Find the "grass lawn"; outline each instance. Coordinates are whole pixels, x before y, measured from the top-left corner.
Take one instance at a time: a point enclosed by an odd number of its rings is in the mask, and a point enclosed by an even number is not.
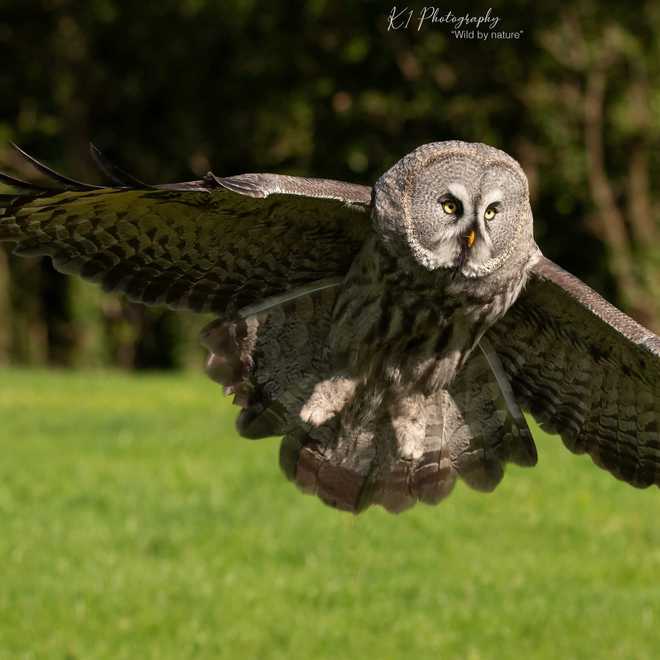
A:
[[[209,380],[190,375],[132,377],[116,373],[76,373],[0,370],[0,658],[572,658],[660,658],[660,492],[635,490],[596,468],[588,458],[571,456],[557,439],[538,434],[539,466],[532,470],[511,467],[499,489],[488,497],[459,484],[452,496],[437,508],[420,506],[397,517],[375,508],[358,517],[334,511],[298,491],[281,476],[277,463],[278,440],[251,442],[238,438],[233,429],[234,410]]]

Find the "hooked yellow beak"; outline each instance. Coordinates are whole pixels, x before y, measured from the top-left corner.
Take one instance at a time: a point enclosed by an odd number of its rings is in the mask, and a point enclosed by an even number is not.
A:
[[[476,234],[474,230],[471,230],[468,234],[466,238],[468,248],[472,247],[476,239]]]

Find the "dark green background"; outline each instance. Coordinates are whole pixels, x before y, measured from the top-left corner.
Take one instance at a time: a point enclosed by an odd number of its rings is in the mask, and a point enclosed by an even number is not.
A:
[[[6,145],[10,139],[72,176],[96,180],[86,150],[91,139],[138,177],[151,182],[192,179],[210,169],[221,176],[250,171],[269,171],[371,182],[405,153],[422,143],[455,138],[488,142],[518,157],[530,178],[537,239],[546,254],[580,276],[628,312],[656,330],[660,328],[659,182],[660,178],[660,4],[575,1],[562,7],[557,3],[494,2],[466,9],[475,16],[488,9],[501,20],[496,30],[522,31],[520,39],[485,41],[455,39],[447,25],[427,23],[417,31],[422,4],[397,5],[415,12],[407,29],[387,31],[390,2],[274,2],[182,0],[136,3],[114,0],[0,2],[0,164],[19,176],[34,176]],[[199,361],[193,337],[202,320],[140,309],[55,274],[48,263],[0,257],[0,360],[5,363],[118,364],[127,367],[169,367]],[[454,4],[441,6],[462,15],[466,6]]]

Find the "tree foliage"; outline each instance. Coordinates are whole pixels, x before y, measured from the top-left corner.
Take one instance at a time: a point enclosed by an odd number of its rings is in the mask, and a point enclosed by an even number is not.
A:
[[[285,2],[264,4],[248,0],[161,0],[157,3],[128,3],[117,0],[5,1],[0,26],[0,47],[5,65],[0,72],[0,163],[22,176],[33,176],[5,145],[10,138],[72,176],[90,178],[87,144],[91,139],[139,177],[148,181],[185,180],[211,169],[220,176],[255,170],[330,177],[370,183],[407,151],[425,142],[455,138],[492,143],[518,158],[530,177],[537,238],[544,251],[656,331],[660,330],[660,8],[655,2],[628,4],[585,0],[565,6],[493,1],[491,12],[501,18],[500,30],[523,30],[520,39],[482,41],[455,38],[446,24],[410,24],[408,29],[387,30],[392,4],[366,1],[348,4],[317,0],[296,6]],[[131,305],[57,275],[47,263],[21,261],[0,255],[0,359],[5,361],[136,366],[174,366],[188,359],[181,346],[201,322]],[[410,4],[417,17],[423,7]]]

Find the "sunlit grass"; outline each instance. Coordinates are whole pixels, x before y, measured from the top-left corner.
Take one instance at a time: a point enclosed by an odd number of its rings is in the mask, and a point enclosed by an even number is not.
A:
[[[588,458],[571,456],[557,439],[536,434],[541,458],[534,471],[511,467],[499,490],[487,497],[460,485],[450,499],[437,508],[419,507],[398,517],[374,509],[357,518],[325,508],[315,499],[301,495],[279,473],[276,441],[248,442],[233,433],[234,411],[211,382],[197,376],[127,376],[109,372],[75,373],[1,371],[0,383],[0,657],[22,658],[656,658],[660,653],[660,492],[636,491],[596,468]]]

